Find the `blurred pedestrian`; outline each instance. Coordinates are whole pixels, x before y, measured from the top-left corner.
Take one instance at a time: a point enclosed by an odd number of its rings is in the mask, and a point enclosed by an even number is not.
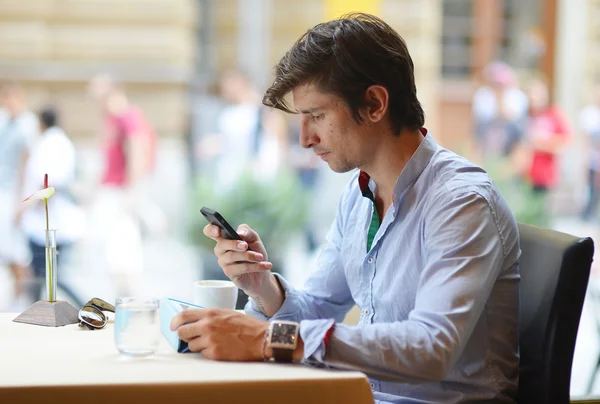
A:
[[[92,211],[98,226],[98,235],[103,241],[103,252],[109,272],[113,275],[119,295],[130,295],[143,269],[142,244],[142,227],[151,234],[166,230],[166,220],[161,210],[153,203],[149,194],[149,182],[155,166],[157,139],[154,131],[141,109],[131,103],[123,87],[108,75],[98,75],[91,80],[88,90],[90,95],[97,101],[103,117],[104,123],[101,134],[104,157],[104,166],[97,200]]]
[[[103,133],[103,140],[105,164],[102,179],[102,184],[121,188],[132,187],[152,173],[155,166],[157,140],[154,130],[141,109],[131,103],[123,87],[108,76],[101,75],[92,79],[89,87],[90,95],[99,102],[104,122]]]
[[[223,73],[219,83],[221,96],[226,103],[217,118],[217,133],[206,137],[200,144],[199,154],[205,158],[214,157],[216,161],[214,179],[214,184],[218,192],[226,193],[233,190],[243,175],[250,171],[256,180],[267,182],[273,179],[284,162],[288,144],[286,125],[281,115],[262,106],[260,94],[250,79],[244,73],[234,70],[228,70]]]
[[[477,159],[481,159],[483,163],[490,159],[499,159],[509,157],[523,136],[527,112],[527,97],[519,87],[515,71],[508,65],[501,62],[495,62],[486,66],[484,73],[484,84],[477,89],[473,99],[472,111],[475,125],[475,139],[477,147]]]
[[[30,275],[28,264],[30,260],[25,239],[19,229],[24,174],[25,166],[29,157],[31,146],[39,133],[39,127],[36,116],[26,108],[26,92],[19,84],[12,82],[7,82],[0,89],[0,216],[0,262],[8,266],[14,279],[15,288],[14,293],[15,303],[14,310],[20,310],[25,308],[26,290],[25,284]]]
[[[71,188],[75,179],[76,161],[76,153],[74,145],[60,125],[58,111],[53,108],[45,108],[39,112],[40,127],[42,135],[34,144],[25,171],[25,195],[30,195],[42,188],[44,175],[48,173],[49,185],[56,189],[56,194],[48,200],[50,214],[49,219],[49,228],[56,230],[57,246],[57,251],[59,255],[58,285],[71,301],[77,306],[82,306],[84,302],[65,281],[63,266],[64,258],[74,243],[80,239],[84,233],[86,220],[83,211],[75,202]],[[46,217],[43,203],[36,206],[30,207],[24,210],[21,223],[23,231],[27,237],[32,258],[31,266],[35,277],[30,289],[31,299],[36,302],[39,298],[45,278],[45,240]]]
[[[550,190],[555,187],[559,180],[559,167],[558,156],[566,147],[571,137],[571,129],[565,114],[558,106],[550,104],[550,95],[548,86],[543,80],[535,79],[529,85],[527,91],[529,102],[529,109],[526,140],[531,150],[531,161],[529,166],[528,179],[534,191],[541,194],[545,194]]]
[[[595,215],[600,195],[600,83],[594,89],[592,102],[581,110],[579,118],[579,124],[581,129],[585,136],[586,146],[584,150],[588,150],[588,197],[584,208],[582,212],[582,218],[585,220],[591,220]]]

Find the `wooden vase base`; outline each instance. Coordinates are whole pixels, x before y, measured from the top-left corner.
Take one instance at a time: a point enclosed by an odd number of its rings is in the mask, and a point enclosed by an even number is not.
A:
[[[78,323],[78,309],[66,301],[56,301],[52,302],[41,300],[36,302],[14,319],[12,320],[15,322],[52,327],[65,326],[63,325]]]

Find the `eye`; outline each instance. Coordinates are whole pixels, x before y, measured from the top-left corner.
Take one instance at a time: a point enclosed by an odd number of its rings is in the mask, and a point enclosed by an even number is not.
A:
[[[321,114],[317,115],[311,115],[311,119],[314,121],[317,121],[321,120],[324,116],[324,114]]]

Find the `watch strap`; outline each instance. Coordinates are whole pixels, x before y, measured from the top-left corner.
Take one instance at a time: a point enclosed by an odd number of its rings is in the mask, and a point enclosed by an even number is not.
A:
[[[292,362],[293,358],[293,354],[294,350],[293,349],[277,348],[272,348],[272,355],[273,359],[277,362]]]

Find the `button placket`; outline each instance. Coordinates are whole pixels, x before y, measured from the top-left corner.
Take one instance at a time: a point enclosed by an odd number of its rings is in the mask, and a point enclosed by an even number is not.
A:
[[[371,323],[372,319],[373,305],[372,293],[374,278],[375,267],[374,262],[375,264],[375,259],[372,255],[368,257],[367,261],[369,269],[372,273],[370,278],[369,293],[368,307],[363,310],[364,315]]]

